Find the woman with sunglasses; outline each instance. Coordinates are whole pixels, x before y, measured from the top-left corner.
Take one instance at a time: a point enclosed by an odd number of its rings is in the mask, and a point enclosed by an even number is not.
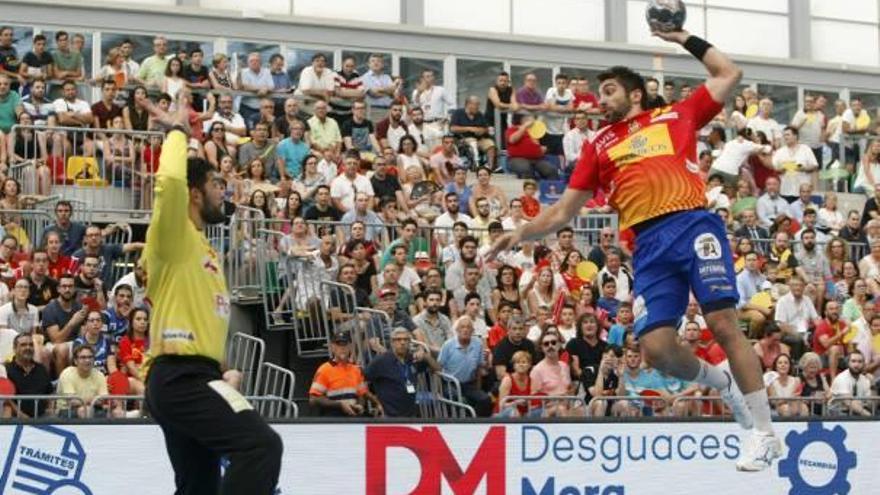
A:
[[[208,135],[204,144],[206,159],[218,170],[220,170],[220,162],[223,157],[230,154],[226,146],[225,129],[225,125],[221,122],[213,122],[210,127]]]

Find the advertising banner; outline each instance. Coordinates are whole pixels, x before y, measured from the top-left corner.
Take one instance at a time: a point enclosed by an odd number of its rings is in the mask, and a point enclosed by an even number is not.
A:
[[[579,495],[658,494],[867,494],[876,490],[876,467],[880,461],[880,429],[876,422],[777,423],[777,431],[784,444],[784,455],[770,470],[760,473],[738,473],[734,466],[746,435],[731,423],[652,423],[366,424],[274,424],[284,441],[284,461],[277,494],[395,494]],[[173,494],[173,474],[166,455],[161,429],[154,425],[84,425],[28,426],[0,425],[0,494],[98,495],[124,493]]]

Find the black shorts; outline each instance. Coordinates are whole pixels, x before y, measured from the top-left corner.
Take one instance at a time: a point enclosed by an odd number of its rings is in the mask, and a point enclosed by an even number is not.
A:
[[[564,155],[563,140],[563,135],[550,134],[548,133],[543,136],[540,141],[540,144],[546,147],[545,155]]]

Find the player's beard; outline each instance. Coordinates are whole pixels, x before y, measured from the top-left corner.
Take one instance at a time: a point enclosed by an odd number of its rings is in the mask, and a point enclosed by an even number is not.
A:
[[[202,220],[205,224],[217,224],[225,221],[226,217],[223,211],[223,203],[213,206],[205,202],[202,206],[200,213]]]
[[[611,123],[615,123],[625,119],[629,113],[633,105],[627,100],[623,100],[617,109],[613,110],[609,108],[606,112],[606,119]]]

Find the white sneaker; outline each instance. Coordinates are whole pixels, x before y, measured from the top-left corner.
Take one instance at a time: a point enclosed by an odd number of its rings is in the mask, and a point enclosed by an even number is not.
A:
[[[741,427],[746,430],[751,430],[754,425],[753,417],[746,403],[743,395],[736,383],[726,361],[719,366],[728,379],[728,386],[720,390],[720,395],[724,402],[732,411],[734,418]]]
[[[780,440],[773,434],[768,434],[756,431],[753,431],[742,447],[743,449],[739,458],[736,463],[736,467],[737,471],[754,472],[761,471],[771,466],[774,459],[779,458],[782,454],[782,448]]]

